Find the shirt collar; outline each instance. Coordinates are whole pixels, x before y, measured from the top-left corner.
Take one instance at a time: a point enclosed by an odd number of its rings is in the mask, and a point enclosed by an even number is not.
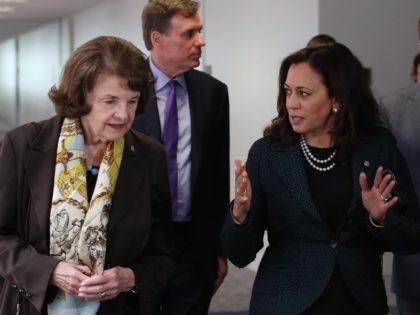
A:
[[[169,80],[170,82],[171,78],[169,77],[155,65],[151,57],[149,59],[149,63],[151,71],[155,79],[155,91],[157,92],[164,88],[168,82]],[[187,90],[184,74],[181,74],[171,79],[176,80],[179,84],[181,86],[186,90]]]

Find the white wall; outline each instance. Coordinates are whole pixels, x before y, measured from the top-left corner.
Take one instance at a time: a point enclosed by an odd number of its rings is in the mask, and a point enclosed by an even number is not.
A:
[[[411,65],[415,55],[418,51],[418,45],[417,23],[420,11],[420,0],[405,0],[401,1],[389,0],[354,0],[348,1],[320,0],[320,18],[320,32],[332,34],[337,40],[347,45],[361,60],[365,67],[372,68],[372,87],[377,96],[387,94],[407,84],[410,80]]]
[[[16,82],[16,38],[10,39],[0,43],[0,121],[2,122],[0,125],[0,132],[5,131],[15,124],[16,120],[16,88],[15,90]]]
[[[19,91],[20,113],[19,123],[41,120],[54,115],[54,108],[47,95],[50,87],[58,82],[61,67],[60,62],[60,22],[56,21],[42,26],[31,32],[18,36],[19,46],[18,56],[19,62]]]
[[[213,75],[228,84],[230,96],[231,140],[231,160],[238,158],[246,160],[248,151],[253,142],[262,136],[262,131],[276,114],[276,100],[278,91],[277,82],[278,72],[281,60],[290,53],[304,46],[311,36],[317,33],[318,25],[318,0],[297,0],[293,1],[281,0],[209,0],[205,2],[204,15],[205,24],[204,33],[207,44],[205,50],[205,61],[207,65],[211,65]]]
[[[101,5],[97,6],[73,16],[74,26],[74,47],[78,47],[88,40],[101,35],[109,35],[122,37],[132,42],[145,53],[148,53],[143,43],[141,32],[141,11],[148,0],[120,0],[118,1],[105,1]]]
[[[275,0],[204,0],[205,33],[207,44],[203,61],[212,67],[212,74],[229,85],[231,99],[232,143],[232,157],[244,158],[252,142],[260,136],[263,128],[275,114],[276,85],[278,66],[283,57],[306,44],[307,40],[320,32],[329,33],[350,47],[360,58],[364,64],[372,69],[373,87],[379,96],[408,83],[411,60],[417,51],[416,21],[418,16],[418,0],[395,1],[391,0],[352,0],[348,1],[322,0],[299,0],[295,1]],[[58,77],[58,69],[67,57],[71,49],[96,36],[103,35],[121,36],[131,41],[146,53],[141,35],[140,14],[147,0],[128,0],[108,1],[63,20],[53,28],[58,27],[57,33],[51,29],[51,24],[18,37],[25,50],[19,56],[23,58],[24,67],[20,68],[30,76],[22,79],[23,87],[19,94],[28,103],[21,103],[28,111],[20,121],[32,120],[51,113],[44,108],[47,101],[45,97],[47,90]],[[14,57],[8,43],[2,41],[0,48],[0,87],[1,100],[0,120],[12,118],[10,108],[14,107],[12,87],[4,87],[5,82],[11,84],[10,66]],[[59,49],[57,62],[55,49]],[[29,109],[33,104],[37,110]]]

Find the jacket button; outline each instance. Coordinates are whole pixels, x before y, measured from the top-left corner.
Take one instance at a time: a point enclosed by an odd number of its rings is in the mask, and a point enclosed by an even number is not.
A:
[[[25,294],[26,298],[31,299],[31,294],[26,292]]]
[[[336,248],[338,244],[335,240],[331,240],[329,243],[329,246],[333,249],[335,249]]]
[[[21,289],[20,289],[17,291],[21,294],[25,293],[25,290]]]

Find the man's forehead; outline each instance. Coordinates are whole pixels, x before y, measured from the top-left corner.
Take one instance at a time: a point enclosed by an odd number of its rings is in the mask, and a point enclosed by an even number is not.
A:
[[[192,16],[185,16],[181,14],[175,14],[171,19],[171,21],[170,26],[183,28],[188,29],[198,29],[203,27],[199,14],[196,14]]]

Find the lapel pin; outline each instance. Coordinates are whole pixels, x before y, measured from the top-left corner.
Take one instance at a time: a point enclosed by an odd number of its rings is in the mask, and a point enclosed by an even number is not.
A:
[[[364,161],[364,163],[363,163],[365,167],[369,167],[370,165],[370,161]]]
[[[130,149],[134,154],[135,150],[135,149],[133,145],[131,145]]]

